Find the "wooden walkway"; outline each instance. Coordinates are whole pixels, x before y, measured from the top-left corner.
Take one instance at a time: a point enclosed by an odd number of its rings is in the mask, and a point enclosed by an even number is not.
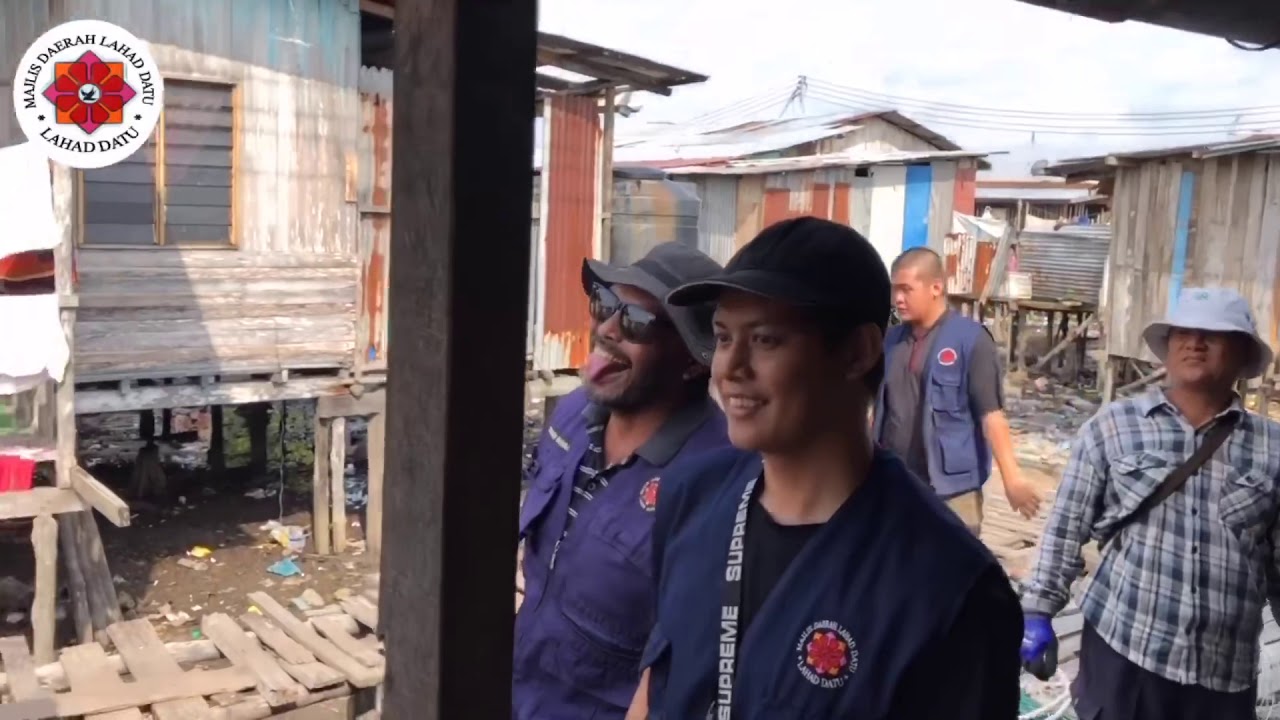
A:
[[[0,638],[0,656],[6,673],[0,676],[0,692],[5,693],[0,720],[37,720],[83,716],[90,720],[142,720],[145,709],[157,720],[258,720],[350,696],[357,690],[376,687],[383,681],[385,669],[382,644],[377,638],[378,613],[375,593],[352,597],[301,619],[265,593],[255,592],[248,596],[256,610],[236,619],[221,613],[204,616],[200,625],[205,640],[164,645],[147,619],[116,622],[106,630],[117,654],[110,654],[96,642],[63,649],[59,662],[36,667],[22,636]]]

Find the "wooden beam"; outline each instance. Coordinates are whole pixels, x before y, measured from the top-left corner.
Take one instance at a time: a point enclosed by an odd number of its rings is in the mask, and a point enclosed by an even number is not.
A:
[[[358,397],[349,393],[318,398],[316,412],[318,417],[324,419],[340,417],[362,417],[375,415],[385,411],[386,401],[385,390],[380,388],[370,391],[366,391]]]
[[[329,376],[295,378],[279,383],[259,381],[196,383],[159,386],[131,387],[125,389],[81,390],[76,393],[75,408],[77,414],[90,414],[120,412],[136,410],[227,405],[231,406],[255,403],[305,399],[348,394],[349,383],[341,378]]]
[[[1090,315],[1087,320],[1079,323],[1056,345],[1037,361],[1037,363],[1030,370],[1037,371],[1047,367],[1049,360],[1058,355],[1074,342],[1096,322],[1097,315]]]
[[[81,466],[77,465],[72,470],[72,487],[80,496],[83,501],[95,509],[116,527],[126,527],[130,525],[131,519],[131,513],[127,503],[116,495],[113,491],[95,478]]]
[[[395,15],[395,11],[394,7],[375,0],[360,0],[360,11],[381,17],[387,19],[394,19]]]
[[[323,419],[317,416],[313,423],[313,488],[312,535],[315,552],[320,555],[329,555],[331,546],[331,508],[330,447],[332,440],[332,419]]]
[[[84,510],[86,506],[76,492],[72,488],[35,487],[28,491],[7,493],[0,494],[0,520],[31,518],[44,514],[56,515]]]
[[[379,619],[381,632],[388,639],[384,718],[507,720],[512,716],[510,683],[492,678],[510,678],[513,636],[511,579],[514,575],[520,477],[510,470],[518,460],[523,434],[523,385],[530,249],[527,218],[532,197],[529,169],[537,28],[536,0],[437,0],[398,8],[394,121],[399,156],[393,168],[393,196],[417,200],[393,205],[389,302],[391,334],[398,339],[387,374],[394,384],[388,397],[386,502]],[[477,286],[497,294],[481,307],[473,301]]]
[[[35,561],[35,590],[31,613],[33,637],[34,663],[41,665],[53,662],[56,658],[55,651],[57,593],[58,525],[51,515],[43,514],[34,518],[31,539]]]

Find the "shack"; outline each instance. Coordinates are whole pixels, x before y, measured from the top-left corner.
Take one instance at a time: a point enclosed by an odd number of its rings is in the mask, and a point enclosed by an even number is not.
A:
[[[698,185],[701,199],[699,242],[703,249],[722,262],[767,225],[792,217],[813,215],[849,225],[871,239],[887,266],[904,249],[925,245],[941,253],[944,236],[951,231],[953,210],[972,213],[972,186],[962,179],[971,175],[986,153],[959,150],[911,151],[869,151],[848,150],[827,154],[768,159],[734,160],[672,168],[667,171],[675,177],[686,178]]]
[[[1047,172],[1073,179],[1104,179],[1115,183],[1112,192],[1113,238],[1099,307],[1105,329],[1106,374],[1113,376],[1133,362],[1155,363],[1141,339],[1142,328],[1165,315],[1184,286],[1216,285],[1235,288],[1249,300],[1260,330],[1273,347],[1277,344],[1280,313],[1274,293],[1280,249],[1280,137],[1269,136],[1224,143],[1130,152],[1062,161],[1048,167]],[[1271,388],[1273,372],[1269,371],[1263,387]],[[1154,379],[1155,372],[1137,380]]]
[[[165,116],[149,144],[125,162],[96,171],[53,168],[54,211],[67,278],[76,269],[63,306],[72,361],[60,385],[71,389],[73,413],[137,412],[145,439],[163,433],[168,409],[210,406],[213,417],[210,465],[220,465],[222,407],[239,407],[246,414],[255,457],[266,458],[267,402],[317,399],[313,531],[317,552],[343,551],[346,525],[343,483],[348,417],[369,417],[370,494],[366,527],[370,551],[380,551],[381,462],[389,336],[386,321],[393,146],[390,56],[394,3],[368,0],[317,0],[293,3],[228,0],[138,0],[127,4],[89,0],[7,0],[0,35],[0,63],[13,68],[28,45],[47,29],[68,19],[91,17],[119,24],[147,42],[165,77]],[[670,87],[706,78],[570,38],[541,34],[538,43],[539,72],[528,96],[550,122],[548,168],[550,242],[566,256],[593,255],[608,191],[598,179],[611,149],[612,99],[619,89],[670,94]],[[0,147],[23,142],[8,90],[0,92]],[[585,356],[585,301],[548,317],[571,317]]]

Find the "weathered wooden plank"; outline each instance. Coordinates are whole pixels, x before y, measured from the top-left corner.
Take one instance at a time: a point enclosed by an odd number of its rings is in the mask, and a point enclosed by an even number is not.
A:
[[[331,490],[329,464],[332,439],[331,427],[332,419],[323,419],[318,416],[313,420],[313,494],[312,537],[316,554],[326,555],[331,552],[332,529],[331,524]]]
[[[330,300],[347,297],[357,287],[358,279],[351,273],[352,277],[338,277],[327,279],[282,280],[273,278],[253,279],[195,280],[180,278],[129,281],[134,283],[132,295],[137,297],[164,298],[187,295],[197,297],[239,297],[245,302],[269,302],[273,294],[287,294],[310,293],[318,295],[327,295]],[[82,283],[79,289],[82,304],[97,304],[92,301],[99,296],[122,294],[125,289],[114,279]]]
[[[131,387],[124,391],[112,390],[79,391],[76,400],[76,409],[79,414],[117,412],[126,410],[195,407],[207,405],[232,405],[312,398],[329,394],[348,393],[347,384],[335,377],[305,377],[290,379],[281,383],[254,381],[221,383]]]
[[[385,410],[372,416],[367,423],[366,444],[368,494],[365,523],[367,550],[376,560],[381,558],[384,497],[386,418]]]
[[[322,661],[345,675],[352,684],[358,687],[372,687],[381,682],[383,675],[382,671],[366,667],[332,643],[319,635],[309,626],[296,618],[287,610],[265,593],[256,592],[249,595],[249,599],[266,615],[274,621],[295,640],[312,652]]]
[[[77,328],[77,358],[102,353],[140,353],[168,349],[202,351],[218,354],[238,351],[245,347],[269,348],[281,345],[312,344],[326,342],[354,342],[355,316],[349,315],[302,318],[282,317],[210,321],[206,323],[195,321],[151,321],[143,323],[122,322],[83,324]]]
[[[316,414],[322,418],[372,416],[385,412],[386,402],[386,395],[384,389],[376,389],[364,393],[360,396],[348,395],[323,398],[317,403]]]
[[[137,684],[147,688],[176,688],[183,680],[201,671],[185,672],[167,652],[149,621],[142,619],[116,623],[106,629]],[[208,705],[201,696],[218,692],[233,691],[256,685],[256,678],[245,669],[232,667],[236,674],[229,686],[197,693],[170,695],[166,700],[156,702],[151,709],[157,720],[205,720],[208,716]],[[241,681],[248,679],[247,685]]]
[[[293,319],[321,316],[344,316],[357,317],[355,301],[334,300],[329,302],[284,305],[252,304],[235,305],[207,304],[203,306],[158,303],[154,306],[126,308],[110,307],[81,308],[77,315],[77,329],[86,324],[101,323],[136,323],[158,321],[194,321],[202,323],[219,320],[287,317]]]
[[[55,515],[85,510],[85,505],[76,493],[71,488],[36,487],[24,492],[0,493],[0,520],[20,518],[30,518],[45,514]]]
[[[119,288],[109,291],[105,290],[80,299],[80,308],[91,310],[168,308],[175,307],[192,307],[200,309],[223,307],[244,307],[255,305],[275,308],[281,306],[318,305],[337,302],[355,304],[357,288],[355,282],[335,289],[318,289],[291,287],[281,290],[257,292],[235,291],[198,293],[189,288],[166,294],[134,294],[122,292]]]
[[[171,247],[134,250],[124,249],[101,250],[88,247],[80,250],[77,256],[78,270],[83,275],[99,272],[110,273],[126,269],[162,270],[167,269],[181,270],[203,268],[284,269],[295,268],[356,268],[360,259],[355,255],[308,253],[285,253],[191,249]]]
[[[345,720],[346,714],[334,714],[336,708],[344,708],[352,693],[351,687],[345,684],[338,687],[333,687],[310,694],[295,705],[295,709],[279,713],[261,698],[254,696],[236,704],[214,709],[211,716],[212,720],[262,720],[272,716],[277,720],[304,720],[305,716],[296,714],[318,708],[329,714],[319,716],[328,720]]]
[[[349,631],[347,625],[341,618],[333,616],[319,616],[311,619],[311,623],[319,632],[341,650],[367,667],[374,668],[381,668],[384,664],[384,660],[381,654],[358,641]]]
[[[95,291],[100,288],[108,288],[115,282],[133,283],[144,289],[160,286],[165,283],[186,283],[190,286],[201,286],[207,283],[250,282],[260,282],[267,281],[281,284],[299,282],[330,281],[346,281],[358,275],[358,265],[353,264],[336,267],[262,267],[256,266],[228,267],[136,268],[99,269],[90,274],[82,273],[80,289],[82,293],[86,290]]]
[[[348,440],[346,417],[336,417],[329,420],[331,439],[329,446],[329,460],[328,464],[330,488],[332,543],[333,553],[344,553],[347,546],[346,500],[345,485],[346,455]]]
[[[52,515],[42,514],[34,518],[31,539],[35,561],[35,591],[31,609],[32,637],[35,664],[42,665],[56,660],[55,648],[58,548],[58,526]]]
[[[256,641],[249,638],[230,616],[222,613],[213,613],[202,617],[201,629],[233,663],[250,671],[257,680],[257,687],[269,704],[275,707],[296,702],[306,695],[306,690],[289,676],[265,650]]]
[[[241,668],[232,667],[216,670],[198,670],[182,673],[166,682],[142,682],[126,683],[115,689],[88,694],[72,691],[40,699],[0,705],[0,720],[44,720],[48,718],[66,718],[103,713],[150,705],[157,720],[176,717],[206,720],[210,717],[209,708],[204,707],[201,715],[182,715],[164,714],[159,709],[188,698],[246,689],[254,686],[254,677]]]
[[[354,343],[348,339],[284,345],[250,346],[211,349],[179,348],[167,352],[159,349],[140,352],[104,352],[76,355],[76,361],[82,380],[89,381],[117,377],[129,377],[152,372],[173,373],[183,375],[224,374],[266,372],[281,369],[338,368],[351,366]]]
[[[64,649],[61,656],[70,684],[76,692],[92,695],[102,692],[115,692],[125,685],[119,674],[112,666],[102,646],[95,643],[90,643]],[[142,714],[136,707],[88,716],[85,720],[141,720]]]
[[[374,632],[378,631],[378,607],[367,598],[360,596],[356,596],[340,600],[339,604],[346,613]]]
[[[291,638],[282,630],[265,617],[254,613],[245,613],[240,616],[241,623],[256,635],[260,641],[279,655],[282,660],[295,664],[311,663],[316,662],[315,655]]]
[[[126,527],[130,525],[131,519],[131,513],[128,505],[111,490],[95,478],[81,466],[77,465],[72,469],[72,488],[79,494],[82,499],[101,514],[116,527]]]
[[[166,651],[181,665],[188,665],[215,660],[222,656],[210,640],[198,640],[169,643],[165,645]],[[60,661],[37,667],[35,671],[40,683],[54,691],[62,691],[70,688],[69,680],[66,671]],[[127,670],[123,659],[117,655],[108,655],[107,661],[112,670],[118,674],[124,674]],[[0,693],[8,688],[8,676],[0,671]]]
[[[16,701],[33,700],[48,696],[47,691],[40,687],[35,672],[35,667],[25,640],[22,636],[0,637],[0,659],[9,677],[10,690]]]

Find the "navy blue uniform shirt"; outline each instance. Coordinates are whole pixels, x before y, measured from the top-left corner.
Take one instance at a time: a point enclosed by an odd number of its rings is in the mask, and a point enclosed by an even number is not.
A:
[[[726,575],[731,573],[730,548],[735,529],[751,512],[748,484],[761,478],[759,457],[733,449],[706,455],[667,473],[654,533],[654,570],[658,580],[655,624],[641,664],[650,669],[650,719],[683,720],[726,717],[715,708],[727,648],[735,648],[732,678],[732,720],[853,720],[957,718],[968,720],[1014,720],[1019,704],[1021,614],[1014,591],[991,553],[961,524],[932,491],[889,452],[877,452],[866,482],[826,524],[816,527],[737,636],[726,623]],[[749,523],[735,549],[751,548]],[[738,556],[738,567],[750,574],[755,566]]]
[[[611,467],[603,467],[601,447],[607,411],[589,402],[585,390],[579,389],[561,399],[547,424],[530,469],[528,491],[520,514],[520,533],[524,543],[525,597],[516,618],[513,690],[515,720],[622,720],[635,692],[640,673],[639,660],[652,623],[653,578],[650,535],[667,466],[678,459],[728,445],[723,414],[706,396],[675,413],[633,456]]]

